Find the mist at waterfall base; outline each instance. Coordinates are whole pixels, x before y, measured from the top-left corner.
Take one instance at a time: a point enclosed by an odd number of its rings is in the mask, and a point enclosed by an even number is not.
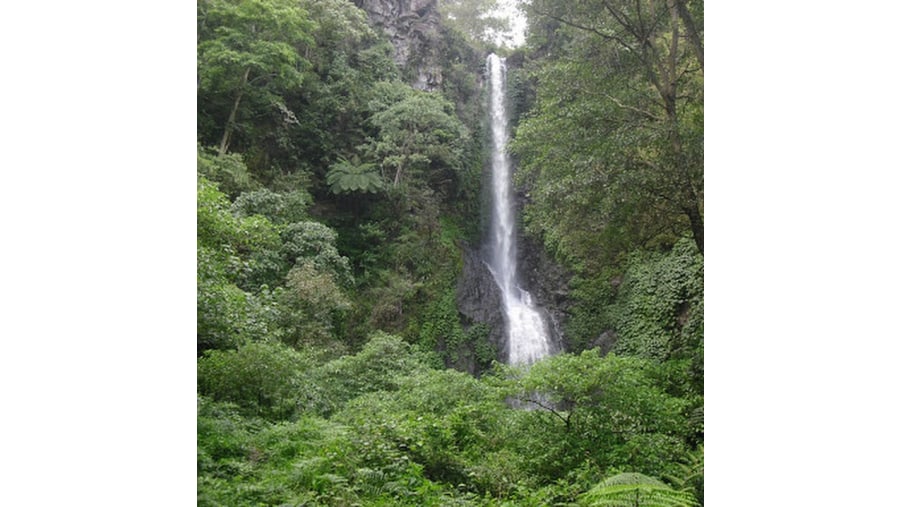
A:
[[[528,365],[550,354],[550,342],[547,324],[529,293],[519,286],[517,274],[515,231],[516,222],[510,161],[506,151],[508,136],[508,117],[506,109],[506,60],[492,53],[487,59],[490,87],[490,127],[492,143],[491,168],[492,206],[488,250],[488,266],[501,292],[505,319],[507,326],[508,363],[514,365]]]

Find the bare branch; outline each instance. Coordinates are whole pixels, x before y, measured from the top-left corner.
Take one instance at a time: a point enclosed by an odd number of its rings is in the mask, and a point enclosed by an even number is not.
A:
[[[589,32],[607,40],[615,41],[636,54],[639,54],[635,48],[623,39],[617,36],[604,33],[595,28],[573,22],[563,18],[538,9],[534,9],[535,13],[566,25],[575,28]]]
[[[674,84],[677,79],[677,64],[678,42],[679,36],[678,11],[675,5],[675,0],[666,0],[671,14],[672,20],[672,39],[671,46],[669,50],[670,55],[670,64],[668,73],[670,81]]]
[[[570,425],[569,414],[565,418],[558,412],[553,408],[545,404],[538,400],[525,397],[517,397],[516,398],[523,402],[531,403],[540,407],[561,420],[566,426],[567,431]]]
[[[699,62],[701,70],[703,70],[704,54],[703,44],[693,19],[685,4],[684,0],[677,0],[676,2],[678,11],[683,23],[684,23],[688,37]]]
[[[647,38],[644,34],[640,33],[636,30],[635,25],[622,13],[617,11],[608,1],[604,1],[603,4],[614,18],[622,27],[633,35],[643,45]]]
[[[608,94],[603,95],[621,108],[633,111],[638,113],[648,118],[653,120],[661,122],[665,120],[657,116],[648,111],[643,110],[635,107],[624,104],[620,101],[614,97]]]

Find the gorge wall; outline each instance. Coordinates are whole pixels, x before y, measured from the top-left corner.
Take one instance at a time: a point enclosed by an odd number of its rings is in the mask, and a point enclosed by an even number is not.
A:
[[[458,114],[476,136],[484,137],[485,151],[488,145],[485,121],[487,108],[484,59],[488,55],[471,47],[442,23],[437,0],[352,0],[356,5],[367,13],[371,25],[386,35],[393,47],[393,58],[408,83],[416,89],[427,91],[441,91],[456,104]],[[504,332],[504,318],[500,291],[484,261],[486,257],[480,246],[463,245],[463,272],[457,281],[456,302],[463,328],[468,329],[475,324],[483,324],[490,328],[488,339],[500,360],[507,361],[507,339]],[[529,291],[545,310],[554,351],[568,349],[563,330],[567,315],[567,275],[546,253],[541,243],[525,236],[518,227],[517,242],[521,246],[518,257],[522,287]],[[475,374],[479,373],[473,344],[465,344],[448,366]],[[515,192],[516,215],[520,216],[525,197],[524,192]],[[510,57],[511,65],[518,67],[522,64],[521,58]],[[485,163],[485,182],[489,181],[489,164]]]
[[[393,60],[412,77],[410,84],[416,89],[430,91],[439,90],[443,82],[443,75],[440,56],[441,18],[438,8],[438,0],[354,0],[354,3],[368,14],[372,26],[380,30],[388,36],[394,48]]]

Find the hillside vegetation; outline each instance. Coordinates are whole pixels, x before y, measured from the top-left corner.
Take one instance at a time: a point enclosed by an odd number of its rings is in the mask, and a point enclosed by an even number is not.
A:
[[[370,25],[366,12],[347,0],[199,0],[197,7],[197,501],[202,506],[701,505],[703,497],[703,3],[690,0],[587,1],[533,0],[527,4],[528,43],[517,49],[492,47],[483,31],[504,26],[500,20],[478,17],[477,2],[448,2],[453,21],[440,28],[441,89],[427,92],[410,86],[410,69],[398,67],[389,37]],[[465,249],[482,241],[482,176],[486,158],[482,64],[487,49],[507,54],[517,178],[524,200],[522,227],[568,274],[563,331],[569,349],[527,369],[503,365],[484,325],[461,320],[455,297]],[[461,350],[473,353],[478,376],[453,369]]]

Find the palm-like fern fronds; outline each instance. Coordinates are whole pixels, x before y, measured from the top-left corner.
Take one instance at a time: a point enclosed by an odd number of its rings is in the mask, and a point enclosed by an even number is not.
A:
[[[691,452],[687,455],[682,463],[676,463],[680,471],[677,475],[668,475],[664,477],[675,489],[683,491],[690,491],[694,493],[696,498],[702,503],[703,499],[704,463],[704,449],[702,443],[697,450]]]
[[[376,193],[384,189],[384,183],[375,165],[370,163],[355,164],[346,160],[341,160],[333,165],[332,165],[326,176],[326,182],[333,193],[337,194],[357,192],[367,192]]]
[[[598,484],[582,496],[581,501],[583,505],[594,507],[695,507],[699,505],[693,496],[689,492],[675,490],[659,480],[639,473],[623,473],[608,478]]]

